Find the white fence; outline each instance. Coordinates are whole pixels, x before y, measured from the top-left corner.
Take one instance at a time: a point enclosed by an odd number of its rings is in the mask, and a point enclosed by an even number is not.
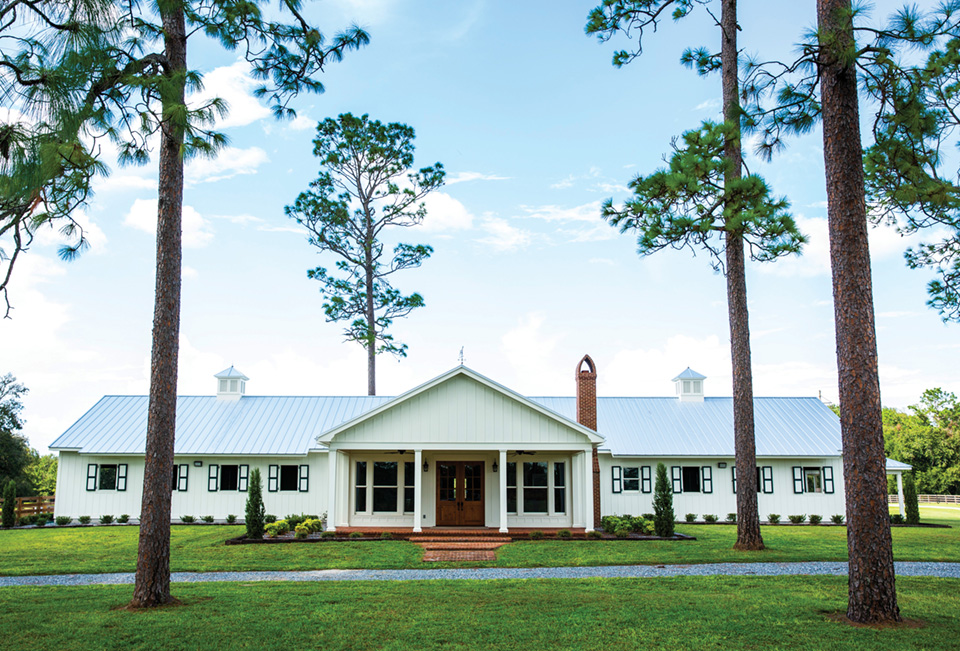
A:
[[[923,504],[939,504],[943,503],[952,504],[960,504],[960,495],[918,495],[918,503]],[[888,495],[888,503],[893,504],[898,504],[898,497],[895,493]]]

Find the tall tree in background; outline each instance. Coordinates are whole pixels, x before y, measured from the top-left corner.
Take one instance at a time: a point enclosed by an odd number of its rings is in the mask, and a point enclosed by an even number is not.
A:
[[[32,489],[29,479],[25,472],[32,460],[30,448],[26,438],[20,432],[24,422],[20,416],[23,409],[22,398],[29,390],[23,385],[17,382],[15,377],[10,373],[0,376],[0,486],[5,487],[10,482],[14,483],[16,493],[21,496],[29,495]]]
[[[918,404],[909,406],[909,413],[890,408],[883,409],[884,444],[886,456],[911,465],[918,492],[925,494],[960,494],[960,400],[955,394],[937,388],[924,391]],[[896,492],[896,484],[892,477],[888,479],[888,492]]]
[[[804,241],[787,211],[787,201],[772,198],[766,184],[756,175],[743,176],[739,92],[736,0],[722,0],[719,21],[721,48],[719,56],[705,49],[687,50],[681,59],[705,75],[720,69],[724,124],[705,123],[701,129],[683,134],[684,146],[676,147],[668,170],[661,170],[648,177],[638,177],[629,185],[636,195],[618,210],[607,200],[602,215],[622,231],[638,231],[638,252],[643,256],[667,247],[705,247],[725,270],[731,342],[737,494],[738,532],[735,549],[763,550],[758,511],[752,373],[745,267],[745,242],[749,245],[753,260],[768,260],[799,251]],[[606,41],[617,32],[638,33],[638,42],[646,28],[655,30],[660,19],[671,7],[674,20],[687,16],[694,4],[680,0],[606,0],[590,14],[586,31]],[[619,52],[614,55],[614,64],[620,66],[642,53],[642,41],[634,53]],[[710,241],[715,237],[721,240],[720,245]]]
[[[384,259],[383,229],[391,226],[408,227],[420,224],[426,215],[423,197],[443,185],[445,173],[440,163],[413,172],[415,132],[411,127],[398,123],[383,124],[364,115],[358,118],[348,113],[319,123],[313,149],[322,166],[320,176],[284,211],[308,230],[310,243],[322,252],[328,251],[338,256],[335,266],[339,274],[332,274],[323,266],[308,271],[308,277],[320,281],[327,321],[350,321],[345,331],[346,340],[360,343],[367,351],[368,395],[376,395],[376,355],[385,352],[406,357],[407,345],[398,342],[386,331],[394,319],[403,317],[424,304],[419,292],[405,296],[391,285],[391,276],[401,270],[418,266],[434,251],[430,246],[399,243],[394,247],[392,258]]]
[[[65,58],[62,68],[71,74],[57,77],[66,96],[82,96],[78,106],[68,104],[64,112],[78,132],[88,139],[108,138],[118,144],[121,163],[146,163],[153,143],[159,139],[159,170],[156,287],[144,481],[136,579],[131,607],[150,607],[170,602],[169,575],[170,491],[175,429],[181,269],[181,222],[184,160],[192,155],[214,155],[227,139],[210,128],[217,116],[224,113],[227,107],[217,98],[201,106],[187,107],[186,92],[200,88],[200,76],[187,68],[187,42],[190,35],[203,35],[230,50],[240,50],[255,77],[265,82],[256,95],[269,97],[277,117],[293,114],[287,103],[301,91],[322,92],[323,86],[315,77],[330,62],[339,61],[345,51],[365,45],[369,36],[356,26],[329,41],[301,15],[301,0],[280,0],[280,10],[293,18],[289,24],[263,16],[264,0],[237,4],[229,0],[161,0],[154,6],[119,0],[107,6],[101,18],[114,27],[113,38],[103,38],[84,48],[84,59]],[[0,67],[12,73],[11,88],[43,88],[48,62],[36,56],[43,44],[23,39]],[[25,186],[22,194],[30,207],[38,202],[34,194],[45,191],[60,178],[54,173],[35,174],[30,186],[30,174],[14,170],[12,187]],[[47,17],[41,21],[69,39],[86,27],[82,19],[63,25]],[[61,2],[14,3],[24,12],[37,6],[57,7]],[[23,91],[23,106],[30,110],[37,107],[31,92]],[[67,145],[84,142],[74,130],[66,130]],[[14,205],[12,220],[33,214]]]

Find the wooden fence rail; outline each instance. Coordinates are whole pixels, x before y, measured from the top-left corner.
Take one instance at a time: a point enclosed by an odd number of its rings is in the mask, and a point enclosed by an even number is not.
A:
[[[921,504],[940,504],[944,503],[949,504],[960,504],[960,495],[918,495],[918,502]],[[888,495],[888,503],[893,504],[898,504],[898,497],[896,494]]]
[[[47,496],[17,497],[15,503],[15,517],[20,518],[25,516],[45,513],[54,514],[55,495],[49,495]],[[3,499],[0,499],[0,507],[3,503]]]

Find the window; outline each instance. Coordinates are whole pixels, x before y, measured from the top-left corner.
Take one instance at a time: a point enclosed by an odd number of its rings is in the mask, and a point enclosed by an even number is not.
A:
[[[373,469],[373,512],[397,512],[398,484],[398,462],[375,461]]]
[[[544,462],[523,462],[523,507],[524,513],[548,513],[548,464]]]
[[[562,462],[554,462],[554,513],[566,513],[566,499],[565,476],[565,464]]]
[[[227,392],[228,382],[226,379],[220,379],[219,382],[219,392],[223,393]]]
[[[366,505],[367,463],[364,461],[359,461],[356,463],[355,496],[355,510],[358,512],[366,512]]]
[[[224,491],[235,491],[238,489],[239,469],[239,465],[220,465],[220,473],[219,490]]]
[[[796,466],[792,468],[793,474],[794,493],[825,493],[830,494],[834,493],[833,466],[813,467],[802,467]]]
[[[640,491],[640,467],[623,467],[623,491]]]
[[[707,494],[712,493],[712,466],[673,466],[671,469],[672,489],[674,493],[702,492]]]
[[[189,464],[174,464],[173,469],[173,473],[172,491],[187,491],[188,485],[188,474]]]
[[[235,491],[246,492],[248,487],[249,465],[243,464],[239,465],[227,464],[223,465],[208,464],[208,492],[225,491]],[[274,472],[275,466],[270,466],[270,472],[268,476],[268,490],[275,490],[276,481]],[[186,485],[184,478],[184,486]]]
[[[804,472],[805,492],[812,493],[818,493],[822,492],[822,487],[821,472],[819,468],[804,468]]]
[[[299,469],[297,465],[281,465],[280,468],[279,491],[299,491]]]
[[[115,490],[117,481],[117,465],[113,464],[101,464],[99,468],[99,477],[98,490]]]
[[[700,468],[698,467],[684,466],[686,467],[682,467],[682,492],[700,492]]]
[[[650,466],[641,466],[641,489],[643,493],[652,493],[652,474]]]
[[[507,512],[515,514],[518,512],[517,487],[517,462],[507,462],[507,477],[506,481],[507,487]]]
[[[403,511],[406,513],[411,513],[415,511],[415,462],[404,462],[404,500]]]

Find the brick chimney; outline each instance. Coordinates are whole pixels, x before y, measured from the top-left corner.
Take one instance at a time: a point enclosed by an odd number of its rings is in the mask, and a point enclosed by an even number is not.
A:
[[[589,355],[585,355],[578,364],[575,375],[576,383],[576,414],[577,422],[590,429],[597,431],[597,420],[596,367]],[[600,471],[597,447],[592,449],[593,481],[593,494],[594,528],[599,528],[601,522],[600,487]]]

